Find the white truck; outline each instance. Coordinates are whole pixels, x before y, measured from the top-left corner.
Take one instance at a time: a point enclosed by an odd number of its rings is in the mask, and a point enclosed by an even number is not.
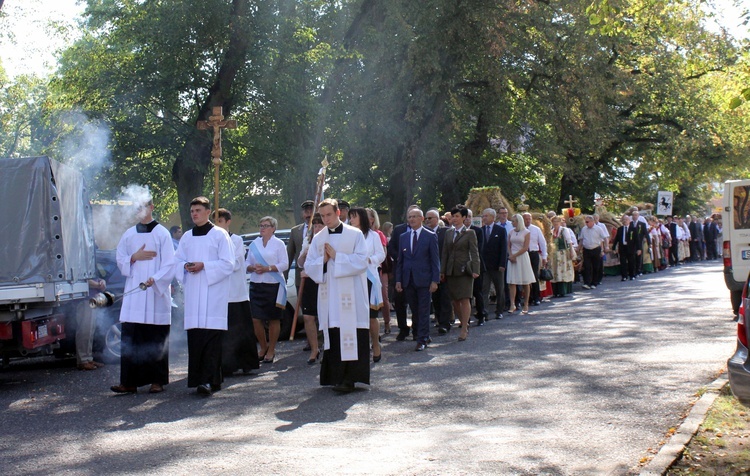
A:
[[[65,313],[61,312],[61,306],[88,300],[88,280],[96,277],[95,249],[91,206],[83,177],[75,170],[47,157],[0,159],[0,202],[4,207],[3,219],[0,223],[0,355],[5,366],[11,357],[53,353],[59,347],[68,329]]]
[[[750,273],[750,179],[743,180],[733,180],[725,182],[722,209],[723,242],[722,249],[725,282],[729,290],[734,314],[738,313],[742,295],[743,286]]]

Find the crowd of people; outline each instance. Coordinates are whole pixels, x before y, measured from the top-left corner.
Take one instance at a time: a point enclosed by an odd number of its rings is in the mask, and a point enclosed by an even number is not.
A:
[[[565,218],[549,211],[546,216],[551,224],[546,233],[527,212],[511,216],[505,207],[482,209],[481,226],[474,226],[472,210],[458,204],[442,216],[437,208],[408,207],[405,224],[381,223],[373,208],[351,207],[344,201],[326,199],[316,205],[311,199],[301,204],[303,222],[293,228],[287,245],[275,236],[278,221],[269,215],[259,220],[259,235],[246,250],[240,237],[229,232],[232,216],[226,208],[211,212],[209,200],[198,196],[189,205],[194,227],[183,234],[178,226],[168,231],[153,219],[153,201],[142,204],[138,223],[124,233],[117,248],[117,263],[129,290],[140,286],[143,292],[124,294],[121,313],[122,339],[120,382],[110,388],[115,393],[136,393],[139,387],[149,385],[149,393],[161,393],[168,382],[168,343],[171,307],[170,290],[174,278],[183,287],[185,324],[188,340],[188,387],[207,397],[220,389],[225,375],[247,373],[275,361],[281,318],[287,302],[286,283],[290,265],[296,262],[296,284],[307,341],[308,365],[320,363],[320,383],[340,392],[353,392],[356,383],[370,384],[370,363],[382,360],[380,316],[385,336],[391,333],[391,312],[395,312],[398,331],[395,341],[405,341],[410,335],[418,353],[429,349],[433,321],[438,335],[447,335],[457,326],[459,343],[468,340],[473,308],[474,327],[481,327],[489,318],[500,319],[509,314],[527,315],[547,297],[558,298],[572,294],[574,282],[582,279],[584,291],[601,285],[605,266],[619,265],[623,281],[690,261],[716,259],[722,226],[710,217],[703,221],[685,217],[644,217],[634,208],[609,228],[595,215],[586,215],[579,230],[574,230]]]

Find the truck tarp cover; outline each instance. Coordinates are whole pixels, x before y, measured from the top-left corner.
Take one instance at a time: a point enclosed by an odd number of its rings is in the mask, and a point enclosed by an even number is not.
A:
[[[94,240],[91,209],[87,189],[81,173],[47,157],[0,159],[0,201],[5,211],[0,222],[0,286],[65,281],[82,281],[94,276],[95,268]]]

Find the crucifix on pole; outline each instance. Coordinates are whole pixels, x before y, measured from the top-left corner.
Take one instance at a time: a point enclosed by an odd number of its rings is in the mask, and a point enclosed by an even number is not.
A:
[[[213,130],[213,144],[211,154],[214,167],[214,213],[217,213],[219,206],[219,167],[222,162],[221,158],[222,154],[221,139],[221,129],[237,129],[237,122],[234,120],[224,120],[223,111],[221,106],[212,107],[212,114],[207,121],[197,121],[197,128],[200,130]]]
[[[574,207],[574,203],[577,201],[573,199],[572,195],[569,195],[569,199],[562,202],[568,205],[568,208],[573,209]]]

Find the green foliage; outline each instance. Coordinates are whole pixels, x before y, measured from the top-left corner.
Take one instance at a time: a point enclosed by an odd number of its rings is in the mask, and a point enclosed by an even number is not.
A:
[[[63,53],[60,68],[44,98],[43,130],[55,130],[59,112],[78,107],[91,122],[108,124],[112,131],[112,168],[99,176],[101,193],[112,193],[130,182],[149,184],[165,202],[175,200],[174,164],[199,152],[185,149],[196,136],[195,124],[209,97],[220,97],[240,127],[223,135],[222,203],[238,212],[294,210],[314,193],[315,176],[324,156],[330,161],[328,195],[389,211],[397,221],[409,203],[445,208],[464,202],[471,187],[498,184],[513,203],[524,193],[533,209],[559,208],[570,193],[588,207],[595,192],[624,202],[653,201],[658,190],[674,190],[679,204],[692,212],[706,196],[707,183],[747,172],[747,108],[737,107],[750,98],[750,90],[736,87],[747,82],[747,57],[725,37],[707,32],[699,0],[594,0],[550,3],[479,0],[468,4],[453,0],[328,2],[321,0],[164,0],[156,3],[131,0],[88,0],[82,38]],[[241,58],[230,58],[230,27],[239,27],[249,46]],[[199,179],[212,173],[205,156],[195,162]],[[58,139],[48,131],[39,145],[52,148]],[[246,17],[232,17],[233,7],[248,6]],[[222,82],[228,68],[239,66],[231,83]],[[211,180],[205,181],[204,192],[210,196]]]

